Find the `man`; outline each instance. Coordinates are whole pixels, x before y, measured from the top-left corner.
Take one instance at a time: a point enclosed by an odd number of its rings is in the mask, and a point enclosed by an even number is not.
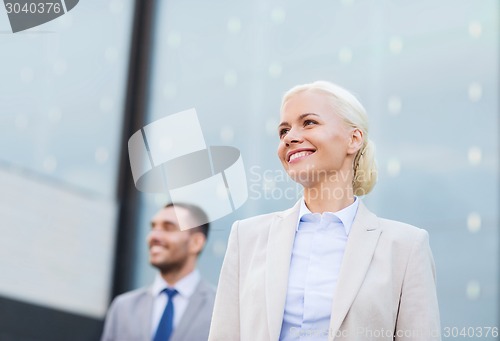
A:
[[[209,228],[208,219],[201,209],[192,205],[176,203],[167,205],[154,216],[151,222],[151,228],[147,240],[149,248],[149,262],[160,271],[152,286],[135,290],[116,297],[112,303],[108,312],[101,341],[207,341],[215,295],[215,290],[201,278],[196,266],[197,259],[206,242]],[[196,227],[181,231],[187,225]]]

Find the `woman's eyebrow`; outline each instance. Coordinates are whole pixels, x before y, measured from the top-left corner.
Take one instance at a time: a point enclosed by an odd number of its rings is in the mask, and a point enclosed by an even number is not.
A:
[[[320,116],[314,113],[303,113],[305,114],[301,114],[298,118],[299,121],[310,115],[317,116],[319,117]],[[288,122],[284,121],[279,124],[278,129],[282,127],[283,126],[290,126],[290,124]]]
[[[284,121],[285,122],[281,122],[278,127],[278,129],[284,126],[290,126],[290,124],[288,122]]]
[[[305,114],[301,114],[299,117],[299,120],[303,119],[308,116],[311,115],[319,117],[320,116],[314,113],[303,113]]]

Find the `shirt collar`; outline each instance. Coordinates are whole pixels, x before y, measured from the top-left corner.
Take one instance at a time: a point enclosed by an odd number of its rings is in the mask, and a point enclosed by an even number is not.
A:
[[[327,212],[335,215],[339,219],[340,219],[345,229],[347,235],[349,235],[359,204],[359,198],[356,196],[354,196],[355,199],[353,203],[339,211],[335,212]],[[300,205],[300,209],[298,218],[297,223],[296,232],[298,229],[298,227],[302,217],[306,214],[313,214],[308,208],[305,203],[303,196]]]
[[[190,273],[177,282],[173,287],[177,290],[180,295],[189,298],[194,292],[200,280],[200,276],[199,271],[196,269]],[[165,288],[172,288],[161,276],[160,274],[157,274],[155,278],[154,282],[152,286],[152,293],[154,297],[160,295]]]

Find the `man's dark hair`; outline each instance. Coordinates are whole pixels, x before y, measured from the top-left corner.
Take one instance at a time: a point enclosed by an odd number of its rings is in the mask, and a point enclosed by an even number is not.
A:
[[[194,217],[197,222],[205,222],[196,227],[193,227],[193,229],[196,229],[204,234],[205,238],[208,239],[209,227],[208,217],[204,211],[199,207],[195,205],[184,203],[169,203],[163,208],[174,207],[180,207],[188,210],[191,216]]]

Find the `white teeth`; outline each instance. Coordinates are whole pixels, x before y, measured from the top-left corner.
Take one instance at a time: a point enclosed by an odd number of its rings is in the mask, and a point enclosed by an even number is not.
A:
[[[153,245],[150,247],[150,251],[153,252],[155,252],[163,250],[163,247],[160,245]]]
[[[308,151],[303,151],[301,152],[295,153],[290,156],[289,162],[293,161],[295,159],[312,154],[314,152]]]

